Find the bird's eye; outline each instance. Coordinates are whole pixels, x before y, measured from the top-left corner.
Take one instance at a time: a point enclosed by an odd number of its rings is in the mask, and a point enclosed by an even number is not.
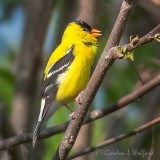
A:
[[[81,28],[84,30],[82,31],[88,31],[88,28],[86,27]]]

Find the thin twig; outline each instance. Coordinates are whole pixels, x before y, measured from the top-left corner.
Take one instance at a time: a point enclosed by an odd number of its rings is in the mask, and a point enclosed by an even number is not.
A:
[[[103,107],[105,108],[100,110],[94,111],[92,111],[90,115],[90,116],[87,117],[86,121],[89,122],[87,121],[92,121],[96,119],[98,119],[104,116],[105,115],[107,115],[116,111],[120,109],[121,109],[126,106],[130,103],[134,101],[139,98],[140,98],[149,91],[156,87],[160,85],[160,74],[157,76],[149,82],[148,82],[142,86],[138,89],[134,91],[123,97],[113,104],[109,106]]]
[[[95,151],[95,150],[103,147],[114,143],[119,141],[123,139],[125,139],[132,136],[136,135],[149,128],[152,127],[152,126],[157,124],[160,123],[160,117],[159,117],[155,119],[135,129],[126,133],[121,134],[117,136],[102,142],[103,143],[97,144],[99,145],[89,147],[85,149],[84,150],[77,153],[71,156],[66,160],[69,160],[75,158],[76,158],[85,154]]]
[[[151,42],[155,39],[155,35],[158,34],[160,34],[160,25],[159,23],[156,27],[147,34],[142,37],[138,39],[137,38],[137,43],[133,44],[132,40],[130,43],[123,46],[122,47],[122,48],[126,48],[127,50],[125,51],[131,51],[136,48],[145,44]]]
[[[138,89],[121,98],[116,102],[113,104],[109,106],[104,107],[104,109],[93,111],[88,115],[84,123],[88,123],[103,117],[120,109],[121,109],[126,106],[130,103],[141,97],[145,94],[146,94],[153,89],[159,85],[160,85],[160,75],[158,75],[149,82],[148,82],[142,86]],[[18,145],[24,143],[30,142],[32,139],[32,132],[28,132],[30,133],[26,133],[16,136],[0,141],[0,150],[2,150],[10,148]],[[67,126],[69,122],[66,122],[66,123],[53,127],[42,130],[42,131],[40,134],[39,139],[46,138],[61,133],[65,131]]]

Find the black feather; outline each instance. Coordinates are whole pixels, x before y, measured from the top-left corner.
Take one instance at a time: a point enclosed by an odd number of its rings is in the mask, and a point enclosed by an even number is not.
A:
[[[65,72],[67,69],[69,65],[70,65],[74,58],[73,53],[73,47],[71,47],[70,50],[70,52],[68,53],[53,65],[50,69],[48,73],[48,75],[52,73],[53,72],[55,72],[55,74],[54,74],[48,78],[46,76],[45,82],[44,80],[43,86],[41,92],[42,98],[47,97],[45,96],[49,96],[49,91],[52,90],[52,92],[56,92],[56,91],[58,87],[57,83],[56,82],[57,79],[60,74]],[[62,66],[64,69],[59,70]],[[64,67],[66,64],[69,64],[65,67]],[[52,84],[52,88],[51,86]]]
[[[54,64],[50,69],[48,73],[48,75],[51,74],[51,75],[51,76],[47,78],[47,76],[43,84],[42,90],[41,94],[43,99],[45,99],[46,103],[45,104],[45,108],[47,108],[46,106],[50,105],[51,104],[58,89],[57,79],[59,75],[65,72],[70,64],[71,64],[74,58],[73,51],[73,47],[74,49],[73,45],[69,50],[68,48],[68,53],[66,52],[67,54]],[[54,73],[53,76],[52,73],[53,73]]]
[[[34,131],[33,136],[33,142],[32,140],[33,147],[35,146],[38,136],[40,133],[41,127],[44,120],[45,116],[51,105],[58,89],[57,79],[59,75],[65,72],[74,59],[73,50],[74,46],[73,46],[65,53],[67,54],[63,57],[53,65],[50,69],[48,73],[48,76],[50,73],[50,76],[46,77],[45,81],[44,81],[41,93],[42,99],[46,100],[45,101],[44,110],[43,108],[41,120],[40,122],[39,120]]]
[[[86,31],[90,32],[92,28],[85,22],[81,20],[77,20],[74,22],[81,26],[84,31]]]
[[[40,134],[42,123],[42,121],[38,121],[38,122],[33,133],[32,139],[32,143],[33,147],[34,148],[37,141],[38,135]]]

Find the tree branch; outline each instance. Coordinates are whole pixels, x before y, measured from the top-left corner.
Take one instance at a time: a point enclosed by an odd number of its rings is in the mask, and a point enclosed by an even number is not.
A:
[[[93,111],[88,115],[84,123],[88,123],[103,117],[120,109],[121,109],[130,103],[141,97],[145,94],[146,94],[150,91],[156,87],[160,84],[160,75],[158,75],[158,76],[154,78],[149,82],[145,84],[135,91],[123,97],[113,104],[109,106],[104,107],[104,109]],[[28,132],[30,133],[26,133],[16,136],[3,140],[0,141],[0,150],[2,150],[10,148],[18,145],[24,143],[30,142],[32,139],[32,132]],[[58,134],[65,131],[69,122],[66,122],[66,123],[53,127],[46,129],[42,130],[39,137],[40,139],[45,138],[47,138],[56,134]]]
[[[160,24],[158,24],[155,28],[148,33],[142,37],[138,39],[137,38],[137,43],[133,44],[133,42],[130,42],[130,43],[123,46],[122,47],[122,48],[126,48],[126,51],[130,51],[134,49],[147,43],[151,42],[155,39],[155,35],[158,34],[160,34]]]
[[[95,150],[111,144],[119,141],[123,139],[125,139],[132,136],[136,135],[149,128],[152,127],[152,126],[157,124],[160,123],[160,117],[159,117],[155,119],[135,129],[126,133],[121,134],[117,136],[102,142],[103,143],[97,144],[99,145],[89,147],[85,149],[84,150],[77,153],[71,156],[66,160],[69,160],[75,158],[76,158],[85,154],[95,151]]]
[[[153,79],[147,83],[142,86],[138,89],[121,98],[116,102],[109,106],[103,107],[105,108],[100,110],[94,111],[92,111],[90,115],[86,118],[85,122],[87,122],[87,123],[100,118],[105,116],[118,110],[123,108],[127,105],[131,103],[137,99],[142,97],[145,93],[146,94],[157,86],[159,86],[160,84],[160,74]]]
[[[74,115],[74,117],[69,124],[63,137],[60,145],[56,152],[56,153],[53,159],[60,159],[62,160],[66,158],[70,151],[76,139],[84,119],[86,115],[90,105],[102,81],[104,77],[104,75],[113,63],[115,59],[115,57],[110,54],[107,59],[105,59],[106,55],[110,52],[107,52],[113,47],[119,44],[120,39],[124,30],[126,22],[130,14],[130,13],[134,6],[137,0],[124,0],[121,7],[118,17],[110,35],[110,36],[102,55],[97,66],[86,88],[81,96],[81,103],[75,105],[77,106]]]

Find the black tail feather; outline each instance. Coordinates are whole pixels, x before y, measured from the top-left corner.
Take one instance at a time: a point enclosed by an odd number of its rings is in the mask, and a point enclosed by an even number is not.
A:
[[[34,148],[37,141],[37,139],[40,133],[42,124],[42,121],[38,121],[34,131],[33,133],[32,142],[33,148]]]

